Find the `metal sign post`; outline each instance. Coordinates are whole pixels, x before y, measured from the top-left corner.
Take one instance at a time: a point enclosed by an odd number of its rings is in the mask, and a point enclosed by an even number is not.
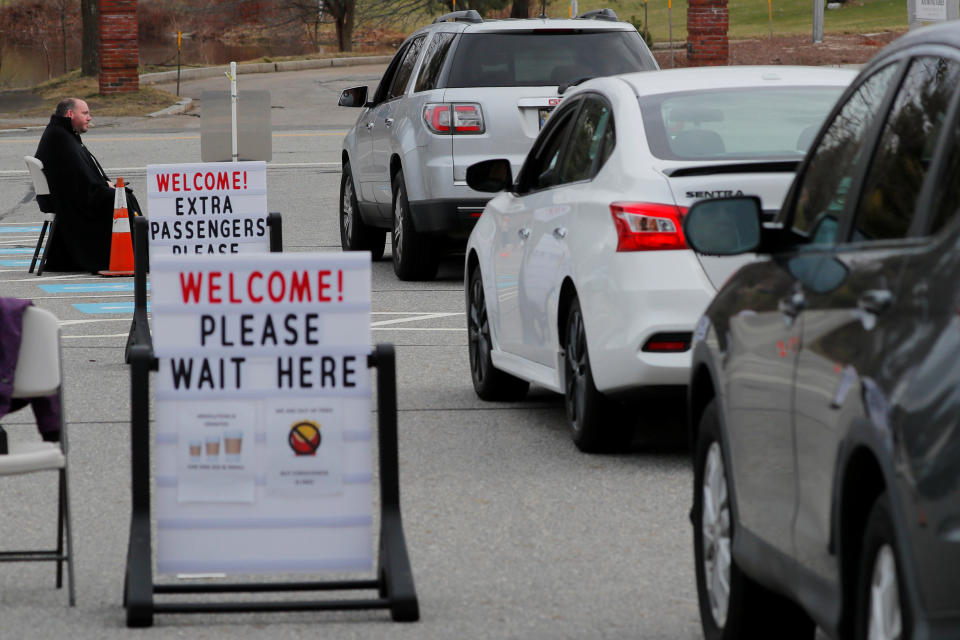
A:
[[[177,76],[177,88],[176,95],[179,96],[180,94],[181,65],[181,52],[182,32],[178,30],[177,39],[178,53]]]
[[[238,162],[238,138],[237,115],[237,93],[236,70],[236,62],[230,62],[230,71],[228,76],[231,83],[231,131],[232,153],[232,162]]]
[[[769,34],[771,41],[773,37],[772,18],[772,0],[768,0],[768,10],[769,30]]]
[[[669,34],[670,62],[671,69],[674,67],[674,59],[672,33],[672,0],[668,0],[668,12]]]

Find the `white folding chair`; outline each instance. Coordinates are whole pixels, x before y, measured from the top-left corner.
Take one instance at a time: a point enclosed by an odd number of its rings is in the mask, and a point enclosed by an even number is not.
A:
[[[44,397],[56,394],[59,401],[60,425],[60,442],[33,441],[26,443],[9,443],[7,454],[0,454],[0,476],[48,471],[57,471],[59,475],[57,542],[56,550],[0,551],[0,562],[56,561],[56,587],[62,588],[63,562],[67,563],[69,600],[70,606],[75,606],[73,558],[69,496],[66,423],[64,417],[59,321],[48,311],[31,306],[24,311],[22,337],[17,364],[14,374],[14,398]]]
[[[56,216],[53,199],[43,169],[43,163],[38,159],[31,156],[24,156],[24,160],[31,175],[38,205],[44,216],[42,228],[28,272],[32,274],[42,250],[43,254],[37,272],[37,276],[41,275],[46,263],[47,252],[46,248],[53,236]],[[42,243],[49,227],[50,232],[46,246]]]

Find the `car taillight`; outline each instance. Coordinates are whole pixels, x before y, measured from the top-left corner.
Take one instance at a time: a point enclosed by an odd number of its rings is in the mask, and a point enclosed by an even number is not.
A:
[[[476,103],[429,103],[424,107],[423,114],[424,122],[432,132],[442,134],[481,134],[485,132],[485,126],[481,106]]]
[[[424,120],[430,130],[436,133],[450,133],[450,105],[430,103],[425,106],[423,113]]]
[[[610,206],[618,237],[617,252],[683,249],[687,247],[682,230],[682,218],[687,208],[664,204],[652,203],[614,202]]]
[[[690,347],[692,335],[691,333],[659,333],[652,336],[647,340],[642,348],[643,352],[648,352],[671,353],[687,351]]]

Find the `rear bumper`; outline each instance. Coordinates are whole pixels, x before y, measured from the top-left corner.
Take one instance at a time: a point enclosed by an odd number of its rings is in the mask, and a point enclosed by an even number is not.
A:
[[[604,269],[595,273],[588,279],[581,278],[577,287],[584,315],[590,359],[596,388],[605,393],[618,393],[626,389],[654,385],[688,385],[692,351],[659,353],[642,350],[648,339],[657,334],[692,334],[696,324],[715,292],[692,250],[619,253],[607,262]]]
[[[445,200],[426,200],[409,203],[415,229],[419,233],[442,235],[452,238],[466,240],[475,225],[489,199]]]

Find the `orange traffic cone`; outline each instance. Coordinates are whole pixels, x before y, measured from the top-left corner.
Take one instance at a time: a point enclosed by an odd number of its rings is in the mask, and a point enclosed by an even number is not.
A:
[[[114,212],[109,269],[98,273],[104,276],[134,276],[134,259],[130,227],[123,178],[119,177],[116,183]]]

